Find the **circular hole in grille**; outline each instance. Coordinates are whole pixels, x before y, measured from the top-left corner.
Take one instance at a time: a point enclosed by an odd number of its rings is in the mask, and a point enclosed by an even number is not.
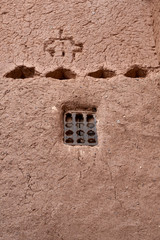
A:
[[[68,123],[65,125],[67,128],[71,128],[72,127],[72,123]]]
[[[92,138],[87,140],[89,141],[87,142],[92,143],[96,143],[96,140]]]
[[[85,140],[81,138],[77,140],[77,143],[84,143],[85,141]]]
[[[69,139],[66,139],[66,143],[73,143],[75,141],[71,138],[67,138]]]
[[[94,136],[95,134],[95,132],[91,130],[86,133],[90,136]]]
[[[92,128],[95,126],[93,123],[89,123],[88,122],[87,127]]]
[[[84,135],[84,131],[80,130],[78,131],[77,132],[78,137],[79,136],[83,136]]]
[[[81,128],[85,125],[82,123],[76,123],[76,126],[79,128]]]
[[[66,133],[67,136],[71,136],[73,133],[74,132],[70,130],[69,129]]]

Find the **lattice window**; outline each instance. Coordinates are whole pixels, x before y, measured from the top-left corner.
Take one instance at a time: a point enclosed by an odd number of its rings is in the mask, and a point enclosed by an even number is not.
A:
[[[73,145],[84,145],[93,146],[97,145],[98,141],[97,141],[96,122],[95,114],[94,113],[78,112],[68,112],[64,114],[64,141],[66,144]]]

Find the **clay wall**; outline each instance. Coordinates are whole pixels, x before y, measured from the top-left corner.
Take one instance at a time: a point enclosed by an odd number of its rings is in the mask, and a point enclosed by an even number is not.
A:
[[[156,0],[153,0],[152,3],[152,8],[153,20],[154,32],[156,45],[156,49],[158,54],[159,61],[160,63],[160,1]]]
[[[2,0],[0,8],[0,118],[0,221],[0,240],[132,240],[159,240],[160,230],[159,199],[160,176],[159,149],[160,144],[159,131],[159,95],[160,77],[158,53],[158,31],[158,13],[156,5],[153,9],[150,1],[128,0],[67,0],[45,0],[16,0],[12,1]],[[64,127],[63,117],[66,111],[89,111],[94,110],[97,122],[98,145],[94,146],[71,146],[64,143]]]

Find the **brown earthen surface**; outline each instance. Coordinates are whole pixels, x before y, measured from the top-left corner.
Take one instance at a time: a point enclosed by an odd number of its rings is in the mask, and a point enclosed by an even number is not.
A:
[[[152,7],[153,21],[153,25],[155,38],[156,46],[156,50],[158,54],[159,61],[160,63],[160,1],[158,0],[152,0]]]
[[[160,150],[159,126],[160,114],[159,103],[160,75],[157,46],[158,38],[155,43],[155,28],[158,34],[158,26],[153,25],[153,6],[150,1],[112,0],[89,1],[85,0],[51,1],[16,0],[12,1],[2,0],[0,8],[0,51],[1,55],[0,70],[0,191],[0,240],[131,240],[160,240]],[[63,117],[64,111],[84,110],[96,107],[98,145],[93,147],[85,146],[68,146],[63,143]]]

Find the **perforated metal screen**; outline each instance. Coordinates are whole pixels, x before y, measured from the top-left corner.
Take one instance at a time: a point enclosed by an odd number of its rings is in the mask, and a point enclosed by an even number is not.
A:
[[[66,112],[64,116],[64,141],[66,144],[74,146],[75,145],[84,145],[93,146],[97,145],[98,141],[97,141],[96,122],[95,114],[94,113],[76,112]]]

